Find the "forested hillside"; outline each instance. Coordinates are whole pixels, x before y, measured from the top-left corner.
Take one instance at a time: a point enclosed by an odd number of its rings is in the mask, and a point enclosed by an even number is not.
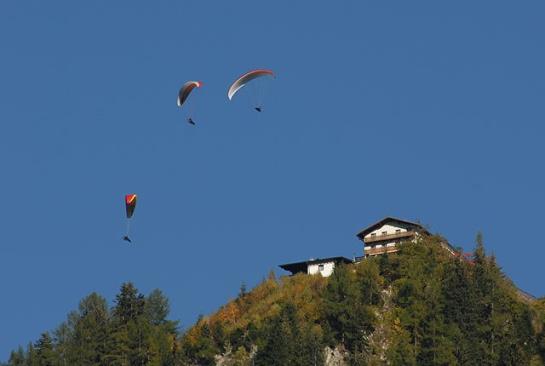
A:
[[[82,300],[78,310],[68,315],[68,319],[54,331],[43,333],[37,341],[13,351],[7,365],[43,366],[50,365],[254,365],[258,366],[295,365],[545,365],[545,303],[540,300],[530,301],[522,297],[514,285],[503,274],[492,256],[486,256],[480,236],[473,257],[469,260],[454,256],[442,247],[438,237],[429,237],[416,244],[405,244],[398,253],[364,260],[360,263],[337,267],[332,277],[299,275],[276,279],[274,273],[248,293],[242,286],[239,296],[222,307],[215,313],[199,319],[196,324],[184,331],[177,330],[177,322],[168,320],[168,301],[157,289],[147,296],[141,295],[131,283],[123,284],[111,309],[101,296],[93,293]]]

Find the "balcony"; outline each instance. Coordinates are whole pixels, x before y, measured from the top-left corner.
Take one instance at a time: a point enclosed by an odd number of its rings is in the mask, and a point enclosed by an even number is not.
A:
[[[389,247],[371,248],[367,248],[369,247],[364,248],[364,254],[367,256],[372,256],[396,252],[400,249],[394,246],[387,246]]]
[[[403,238],[407,238],[415,236],[416,232],[412,231],[408,231],[404,232],[397,232],[399,233],[371,236],[364,238],[364,241],[366,244],[371,243],[382,241],[387,241],[399,239]]]

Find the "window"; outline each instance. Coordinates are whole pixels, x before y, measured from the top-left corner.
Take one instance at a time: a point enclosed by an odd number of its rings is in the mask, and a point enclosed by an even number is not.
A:
[[[321,273],[324,269],[324,264],[319,264],[318,268]]]
[[[395,229],[397,230],[394,232],[399,233],[401,232],[401,229]]]
[[[371,236],[371,237],[375,237],[376,235],[376,233],[372,233]]]
[[[387,235],[387,231],[382,231],[382,235]]]

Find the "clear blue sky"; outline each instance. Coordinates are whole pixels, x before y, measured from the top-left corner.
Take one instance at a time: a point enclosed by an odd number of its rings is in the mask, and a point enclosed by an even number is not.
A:
[[[57,326],[84,296],[95,290],[112,301],[122,282],[131,280],[144,293],[160,287],[171,300],[172,317],[189,326],[199,314],[208,314],[236,295],[243,281],[251,288],[279,264],[313,257],[362,255],[362,246],[354,236],[358,230],[386,215],[421,221],[468,251],[472,249],[476,232],[482,230],[487,248],[495,253],[502,268],[521,288],[539,296],[544,295],[543,239],[545,99],[545,3],[500,1],[332,1],[324,2],[266,1],[31,1],[0,2],[0,292],[0,359],[6,359],[10,350]],[[264,113],[253,112],[244,95],[229,104],[226,95],[228,84],[239,74],[256,67],[272,68],[279,75],[270,88]],[[198,125],[193,129],[175,104],[178,87],[186,80],[202,80],[205,86],[192,95],[198,107]],[[133,246],[120,240],[124,230],[123,194],[137,192],[140,198],[132,227]]]

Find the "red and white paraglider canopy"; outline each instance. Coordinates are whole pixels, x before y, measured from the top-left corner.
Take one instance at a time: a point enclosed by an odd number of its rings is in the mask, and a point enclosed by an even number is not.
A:
[[[274,72],[272,70],[264,69],[257,69],[248,72],[244,74],[234,81],[229,88],[228,93],[228,99],[231,100],[236,93],[249,82],[257,78],[264,76],[274,76]]]

